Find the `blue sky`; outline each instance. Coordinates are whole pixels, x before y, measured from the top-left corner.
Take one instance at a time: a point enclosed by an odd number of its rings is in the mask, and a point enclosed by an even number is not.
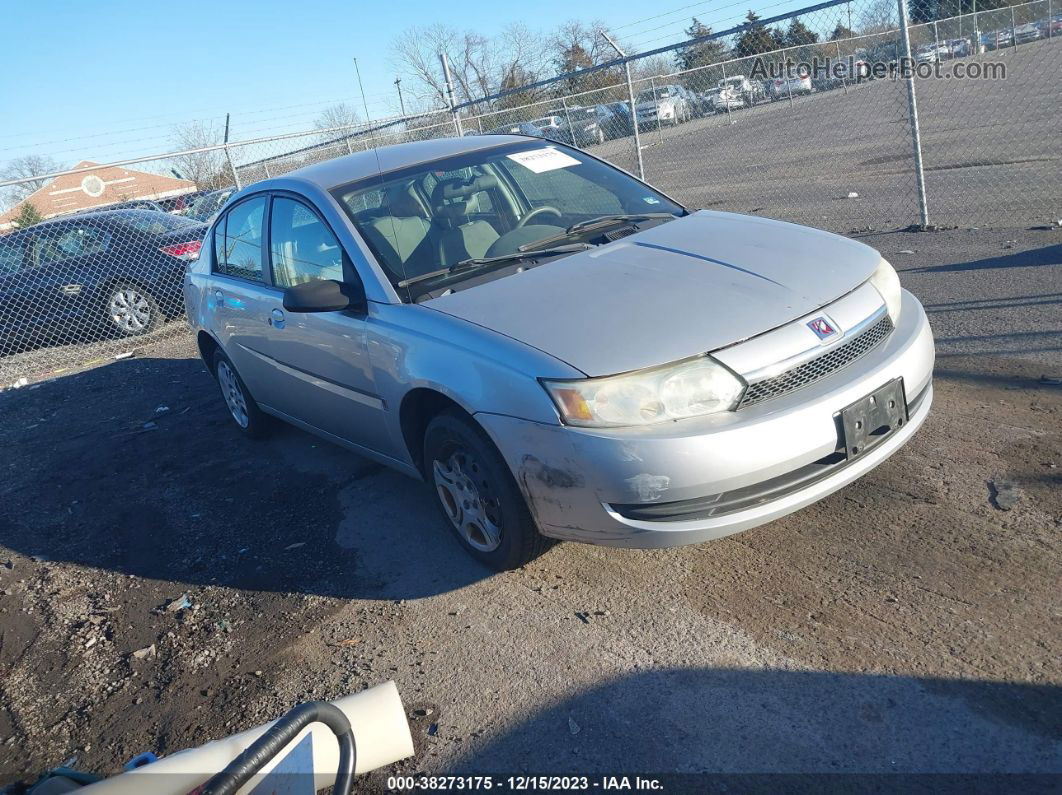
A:
[[[308,129],[324,106],[344,101],[361,108],[352,61],[357,56],[373,117],[396,112],[395,69],[389,62],[391,40],[409,25],[442,22],[492,35],[514,21],[545,32],[567,19],[602,20],[642,52],[678,40],[693,14],[719,29],[736,23],[751,5],[769,16],[800,5],[794,2],[714,0],[696,3],[685,0],[604,0],[512,2],[410,0],[388,3],[323,0],[243,2],[239,0],[160,2],[121,0],[19,2],[4,9],[4,44],[0,49],[0,163],[26,153],[49,154],[66,167],[81,159],[109,160],[171,150],[173,125],[192,119],[223,119],[226,111],[232,112],[234,140],[272,133]]]

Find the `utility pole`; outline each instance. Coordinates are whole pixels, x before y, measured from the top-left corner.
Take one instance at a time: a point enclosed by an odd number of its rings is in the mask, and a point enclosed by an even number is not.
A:
[[[400,85],[401,83],[401,78],[396,76],[394,83],[396,87],[398,93],[398,97],[400,104],[401,114],[403,117],[406,115],[403,98]]]
[[[463,137],[463,130],[459,112],[455,105],[454,90],[449,61],[446,52],[441,52],[439,56],[442,66],[445,80],[447,101],[452,117],[455,130],[457,137]]]
[[[629,108],[636,152],[639,178],[645,180],[643,156],[638,125],[634,90],[629,60],[625,54],[607,33],[601,30],[601,35],[624,62],[625,73],[629,99]]]

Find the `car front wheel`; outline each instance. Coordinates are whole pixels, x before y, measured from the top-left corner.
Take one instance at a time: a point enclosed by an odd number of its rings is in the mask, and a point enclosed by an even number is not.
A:
[[[539,533],[525,501],[506,463],[489,438],[473,421],[457,411],[447,411],[436,416],[429,424],[424,437],[425,476],[434,491],[439,509],[462,545],[477,560],[498,571],[519,568],[541,554],[549,541]]]

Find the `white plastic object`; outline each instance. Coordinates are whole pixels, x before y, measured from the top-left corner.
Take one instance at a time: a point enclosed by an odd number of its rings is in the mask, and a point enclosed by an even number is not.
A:
[[[217,773],[267,730],[270,723],[191,749],[178,752],[145,766],[96,783],[76,791],[88,795],[141,795],[148,792],[160,795],[185,795]],[[356,774],[362,774],[411,756],[414,750],[405,712],[395,682],[388,681],[369,689],[331,702],[343,711],[351,723],[356,745]],[[312,763],[313,788],[305,787],[306,791],[317,791],[334,783],[338,760],[338,743],[331,730],[319,723],[309,725],[239,791],[240,795],[246,795],[264,782],[279,765],[276,774],[307,773]],[[308,744],[302,743],[309,734]]]

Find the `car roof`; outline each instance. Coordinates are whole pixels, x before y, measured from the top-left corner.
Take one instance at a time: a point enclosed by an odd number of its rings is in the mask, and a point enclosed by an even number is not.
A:
[[[104,221],[137,216],[144,213],[154,213],[171,217],[179,217],[147,208],[105,209],[72,213],[47,219],[25,228],[13,230],[5,234],[0,234],[0,239],[8,241],[27,236],[45,229],[84,222],[86,219]]]
[[[324,161],[289,172],[284,177],[295,178],[312,183],[325,190],[383,172],[387,172],[430,161],[513,143],[535,140],[525,136],[507,135],[492,135],[443,138],[383,146]]]

